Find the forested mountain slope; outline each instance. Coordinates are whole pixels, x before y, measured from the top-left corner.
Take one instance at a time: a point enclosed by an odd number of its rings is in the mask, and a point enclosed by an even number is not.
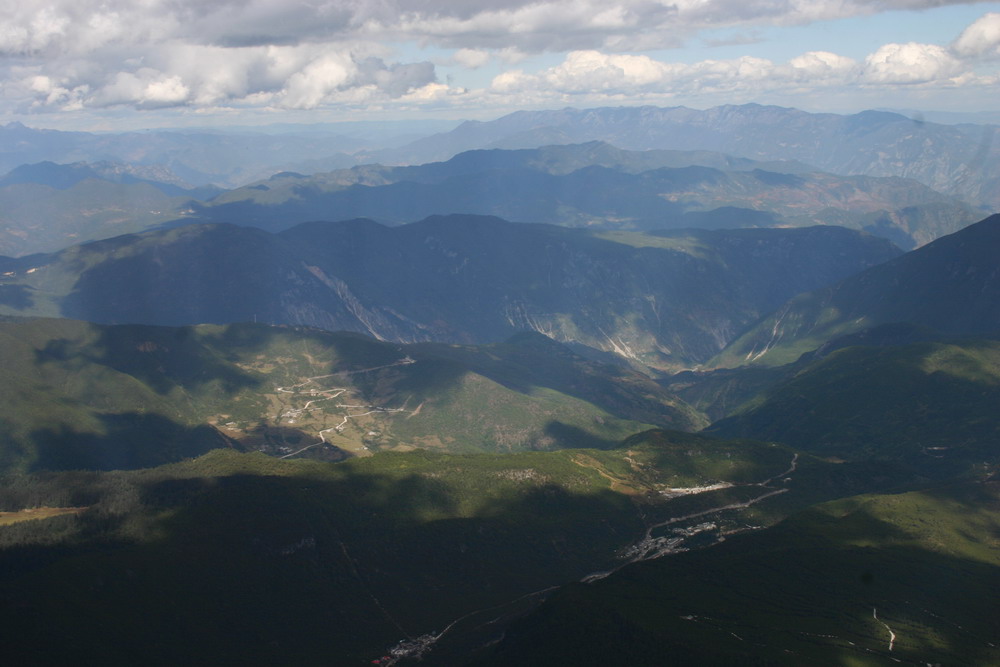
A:
[[[524,330],[535,330],[560,341],[577,343],[652,367],[671,368],[704,362],[748,326],[795,294],[830,283],[899,254],[897,249],[883,240],[836,227],[666,232],[593,232],[542,225],[519,224],[478,216],[445,216],[391,229],[366,220],[305,224],[274,236],[258,229],[228,225],[199,225],[123,237],[73,247],[56,254],[1,261],[6,274],[0,283],[0,299],[7,314],[61,316],[104,323],[139,323],[173,325],[251,321],[306,325],[332,330],[352,330],[395,342],[442,341],[469,343],[496,342]]]

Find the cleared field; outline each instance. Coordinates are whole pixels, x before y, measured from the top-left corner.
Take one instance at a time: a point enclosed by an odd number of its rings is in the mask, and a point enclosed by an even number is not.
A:
[[[86,507],[40,507],[10,512],[4,512],[0,511],[0,526],[4,526],[20,522],[27,521],[45,519],[57,516],[69,514],[78,514],[86,510]]]

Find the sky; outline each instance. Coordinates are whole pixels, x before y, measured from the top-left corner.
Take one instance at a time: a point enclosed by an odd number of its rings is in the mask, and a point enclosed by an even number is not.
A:
[[[1000,111],[1000,2],[952,2],[945,0],[335,0],[0,0],[0,122],[19,121],[34,127],[93,130],[413,118],[495,118],[515,110],[650,104],[699,108],[753,102],[820,111],[852,112],[873,107],[933,111]]]

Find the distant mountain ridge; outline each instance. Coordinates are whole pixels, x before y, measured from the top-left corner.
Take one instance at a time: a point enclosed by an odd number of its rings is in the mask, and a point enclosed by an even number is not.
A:
[[[21,165],[48,161],[62,163],[111,161],[147,166],[159,165],[170,170],[183,180],[198,186],[213,184],[226,187],[232,187],[310,160],[321,160],[325,168],[347,167],[358,163],[349,154],[372,144],[332,134],[284,134],[270,135],[258,132],[218,132],[178,130],[162,130],[149,132],[97,133],[34,129],[19,123],[0,124],[0,172],[6,172]]]
[[[33,184],[49,186],[57,190],[66,190],[86,179],[96,179],[122,184],[148,183],[168,196],[186,196],[194,199],[207,200],[220,193],[224,189],[211,186],[194,187],[185,182],[168,169],[159,165],[143,166],[119,162],[103,161],[91,163],[79,162],[68,164],[58,164],[48,161],[38,163],[21,165],[12,170],[0,179],[0,187],[21,184]]]
[[[15,255],[54,251],[71,244],[146,230],[157,226],[207,222],[225,222],[279,231],[303,222],[368,217],[387,224],[403,224],[440,214],[495,215],[509,220],[608,229],[779,227],[830,224],[866,230],[909,249],[961,228],[982,217],[973,207],[909,179],[825,174],[797,161],[758,161],[710,151],[624,150],[595,140],[589,143],[514,150],[472,150],[443,162],[397,167],[374,164],[309,175],[288,171],[228,192],[215,187],[190,188],[167,167],[109,162],[58,164],[47,162],[21,165],[0,179],[0,254]]]
[[[68,164],[45,162],[21,165],[0,178],[0,254],[15,255],[55,251],[76,243],[142,231],[177,218],[193,200],[209,201],[224,190],[213,186],[191,187],[167,168],[104,161],[92,163],[80,162]]]
[[[442,216],[393,229],[365,220],[300,225],[275,236],[254,228],[225,225],[196,225],[79,245],[56,254],[6,261],[10,274],[0,282],[1,312],[68,317],[104,323],[141,323],[171,325],[249,321],[301,324],[332,330],[351,330],[398,342],[441,341],[480,343],[497,341],[523,330],[536,330],[562,342],[575,342],[653,367],[674,368],[706,361],[749,325],[793,295],[832,282],[897,255],[900,251],[884,240],[835,227],[667,232],[593,232],[474,216]]]
[[[0,171],[45,160],[60,162],[122,160],[165,165],[186,180],[199,185],[210,182],[231,187],[281,170],[299,170],[313,163],[320,170],[369,163],[400,165],[442,161],[468,150],[491,148],[515,149],[601,140],[627,150],[659,149],[713,151],[756,160],[796,160],[836,174],[907,177],[990,210],[1000,209],[1000,142],[995,141],[996,125],[930,123],[887,111],[866,111],[851,115],[812,113],[788,108],[749,104],[720,106],[702,110],[679,107],[614,107],[516,112],[492,121],[466,121],[451,131],[424,137],[398,148],[372,147],[370,129],[365,140],[331,134],[290,133],[271,135],[258,132],[222,133],[167,131],[147,133],[96,134],[32,129],[15,122],[0,127]]]
[[[764,161],[749,159],[709,150],[671,150],[661,149],[635,150],[623,149],[601,139],[571,144],[548,144],[535,147],[508,149],[493,148],[467,150],[441,161],[398,166],[375,164],[362,165],[333,172],[325,176],[344,184],[379,185],[403,181],[433,183],[474,170],[478,171],[520,168],[526,168],[553,175],[565,175],[587,166],[598,166],[634,174],[661,168],[675,168],[697,166],[728,171],[751,171],[755,169],[789,174],[806,173],[818,170],[813,166],[789,160]]]
[[[419,140],[403,148],[374,154],[375,161],[413,163],[441,160],[474,148],[525,148],[557,143],[576,143],[599,140],[630,150],[661,149],[715,151],[758,160],[797,160],[835,174],[911,177],[930,187],[993,210],[1000,209],[1000,143],[994,140],[998,128],[993,125],[944,125],[914,120],[892,112],[866,111],[851,115],[806,112],[789,108],[750,104],[714,107],[703,111],[682,107],[614,107],[549,111],[519,111],[489,122],[467,121],[452,131]]]
[[[608,229],[651,229],[697,227],[800,226],[838,224],[884,236],[909,249],[981,219],[981,215],[958,199],[940,194],[911,179],[826,175],[800,163],[787,161],[761,162],[708,151],[628,151],[597,141],[582,144],[531,149],[466,151],[444,162],[402,167],[371,165],[311,176],[287,173],[221,195],[206,205],[193,204],[190,219],[255,225],[274,232],[305,221],[369,217],[388,224],[406,223],[441,213],[495,215],[509,220]]]

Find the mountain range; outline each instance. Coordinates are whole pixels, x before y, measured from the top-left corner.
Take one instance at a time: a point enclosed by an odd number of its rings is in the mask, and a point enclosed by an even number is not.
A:
[[[0,179],[0,253],[15,255],[58,250],[72,244],[101,239],[120,234],[138,232],[174,220],[192,199],[209,200],[222,190],[212,187],[189,188],[165,169],[106,162],[59,165],[50,162],[19,166]]]
[[[274,235],[258,229],[228,225],[195,225],[84,244],[56,253],[0,261],[5,276],[0,284],[0,312],[15,315],[61,316],[97,322],[177,325],[255,321],[361,332],[392,342],[492,343],[524,330],[539,331],[559,341],[584,345],[653,368],[674,368],[707,361],[750,325],[797,293],[825,285],[897,255],[900,251],[884,240],[837,227],[658,232],[599,232],[508,222],[496,218],[457,215],[436,217],[391,229],[368,220],[304,224]]]
[[[991,125],[937,125],[882,111],[843,116],[745,104],[706,110],[637,108],[521,112],[487,123],[353,126],[191,133],[85,134],[0,127],[1,214],[0,327],[0,615],[6,661],[19,664],[609,665],[994,665],[1000,662],[1000,449],[999,216],[981,212],[997,205],[998,156]]]
[[[183,218],[252,225],[277,232],[298,222],[367,217],[392,225],[410,222],[441,212],[492,215],[511,220],[608,229],[779,227],[830,224],[865,230],[886,237],[907,249],[959,229],[983,216],[967,204],[908,179],[825,175],[796,163],[760,162],[704,152],[654,151],[624,151],[602,142],[519,150],[469,151],[442,163],[393,168],[368,166],[311,176],[280,174],[267,180],[219,195],[206,205],[191,204],[192,212]]]
[[[415,163],[444,160],[458,153],[477,148],[522,148],[600,140],[628,150],[666,149],[715,151],[756,160],[795,160],[832,173],[913,178],[932,188],[995,210],[1000,207],[1000,148],[994,140],[996,126],[967,124],[947,125],[916,120],[900,114],[882,111],[867,111],[850,115],[811,113],[789,108],[750,104],[721,106],[703,110],[680,107],[631,107],[519,111],[489,122],[469,121],[448,132],[417,140],[404,148],[378,153],[373,161]]]
[[[974,225],[892,260],[819,290],[795,297],[733,343],[714,363],[721,365],[741,365],[748,361],[771,365],[786,363],[838,337],[883,324],[902,322],[929,328],[944,334],[961,335],[993,334],[1000,331],[999,313],[1000,285],[995,257],[1000,243],[1000,216],[994,215]]]
[[[531,149],[469,151],[444,162],[402,167],[368,165],[308,176],[287,171],[235,190],[187,187],[167,169],[104,162],[60,165],[49,162],[19,166],[0,180],[0,252],[11,255],[56,251],[67,245],[165,226],[205,222],[224,222],[280,231],[303,222],[366,217],[397,226],[440,213],[494,215],[512,220],[602,229],[781,227],[826,224],[851,227],[886,237],[907,250],[959,229],[982,217],[974,207],[908,179],[831,175],[792,161],[761,162],[707,151],[625,151],[602,142]]]
[[[489,122],[471,121],[399,148],[404,136],[344,125],[354,138],[334,134],[329,128],[303,128],[297,132],[165,132],[98,135],[34,130],[15,123],[0,128],[0,168],[16,170],[0,188],[3,211],[0,252],[11,255],[54,251],[73,243],[139,231],[173,220],[196,220],[252,224],[276,231],[301,222],[366,217],[397,225],[437,214],[465,213],[494,215],[518,221],[626,228],[845,225],[883,235],[907,250],[959,229],[1000,207],[1000,163],[991,125],[946,125],[913,120],[896,113],[870,111],[853,115],[813,114],[787,108],[744,105],[703,110],[647,107],[520,112]],[[149,183],[177,201],[139,189],[116,189],[77,181],[57,192],[25,186],[65,182],[68,175],[26,174],[52,168],[44,161],[69,163],[77,177],[88,169],[121,185]],[[184,184],[239,187],[221,198]],[[424,131],[442,127],[425,123]]]
[[[627,150],[711,151],[759,161],[797,161],[834,174],[909,177],[937,190],[960,198],[973,205],[1000,209],[1000,150],[994,140],[996,126],[987,124],[939,124],[888,111],[869,111],[848,115],[806,112],[789,108],[749,104],[720,106],[702,110],[681,107],[630,107],[521,111],[490,121],[467,121],[455,127],[450,122],[426,122],[405,127],[389,122],[380,127],[363,123],[275,128],[272,132],[242,128],[222,132],[173,131],[96,134],[32,129],[14,122],[0,128],[0,172],[45,160],[63,163],[106,160],[167,167],[183,179],[195,185],[237,186],[282,171],[322,171],[361,164],[418,164],[443,161],[465,151],[492,148],[513,149],[603,141]]]
[[[108,161],[169,170],[179,178],[196,186],[215,185],[229,188],[283,169],[317,167],[322,170],[350,166],[358,163],[350,154],[365,149],[376,149],[408,142],[415,137],[442,130],[455,124],[447,121],[411,124],[410,128],[387,122],[378,128],[343,125],[332,131],[327,127],[300,126],[293,128],[277,128],[277,132],[249,128],[214,130],[168,130],[144,132],[100,133],[33,129],[15,121],[0,127],[0,170],[7,171],[22,165],[48,161],[60,163],[95,162]]]
[[[418,446],[452,452],[504,452],[614,446],[631,433],[658,426],[693,431],[707,424],[701,415],[645,376],[617,366],[585,359],[540,334],[523,333],[504,343],[478,347],[431,344],[399,346],[352,334],[254,324],[174,328],[132,325],[104,326],[75,321],[44,318],[0,323],[0,361],[5,370],[0,413],[0,472],[88,469],[133,469],[173,462],[221,447],[285,457],[300,456],[332,460]]]

